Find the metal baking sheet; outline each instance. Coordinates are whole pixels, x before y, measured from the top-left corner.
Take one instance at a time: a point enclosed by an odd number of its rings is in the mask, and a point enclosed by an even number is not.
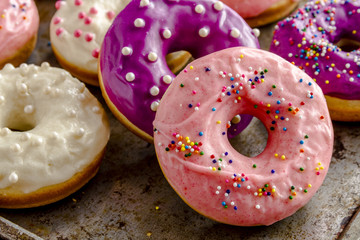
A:
[[[360,221],[360,214],[357,214],[360,204],[360,123],[349,123],[333,122],[335,133],[335,146],[330,169],[323,185],[309,203],[293,215],[268,227],[238,227],[221,224],[208,219],[195,212],[182,201],[167,183],[158,165],[153,145],[147,143],[130,132],[116,120],[106,106],[101,96],[100,89],[88,86],[93,93],[102,103],[107,111],[111,126],[111,135],[106,154],[99,172],[89,183],[80,190],[62,201],[46,206],[32,209],[14,210],[0,209],[0,234],[0,238],[13,239],[79,239],[274,239],[360,239],[359,227]],[[51,50],[49,42],[49,22],[55,10],[54,5],[55,1],[36,0],[42,21],[37,46],[28,63],[39,64],[45,60],[54,66],[59,66]],[[252,155],[259,153],[266,145],[266,131],[261,122],[255,119],[243,133],[232,141],[233,146],[243,154]],[[274,24],[261,28],[260,42],[263,49],[269,49]]]

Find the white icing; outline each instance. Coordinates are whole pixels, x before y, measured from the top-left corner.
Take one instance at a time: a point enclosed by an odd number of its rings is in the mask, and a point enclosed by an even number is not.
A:
[[[97,72],[97,63],[96,52],[100,49],[103,39],[115,16],[126,7],[130,0],[113,0],[109,1],[105,0],[90,0],[82,1],[82,5],[76,6],[73,0],[62,1],[61,6],[54,15],[50,25],[50,37],[52,45],[60,54],[60,55],[70,63],[80,68],[96,74]],[[56,34],[58,29],[62,29],[59,36]],[[80,13],[84,14],[83,18],[79,18]],[[77,35],[75,37],[75,31]],[[86,41],[91,39],[91,41]]]
[[[22,70],[18,68],[8,71],[4,69],[0,71],[0,96],[4,96],[6,102],[0,106],[0,189],[8,188],[27,193],[34,191],[42,187],[60,183],[66,181],[89,165],[93,160],[103,149],[109,137],[109,131],[108,124],[103,114],[104,112],[97,100],[79,81],[68,74],[62,74],[65,70],[50,67],[45,63],[41,67],[23,65]],[[28,125],[33,121],[34,126],[28,131],[14,131],[21,129],[21,125]],[[20,94],[18,86],[26,86],[26,95]],[[68,113],[73,110],[77,113],[75,117],[70,117]],[[37,75],[35,80],[29,78],[35,70]],[[49,89],[49,94],[44,94],[44,89]],[[28,108],[33,109],[32,113],[28,115]],[[80,101],[79,96],[83,96],[85,101]],[[18,128],[12,131],[8,128]],[[62,81],[56,80],[65,77]]]

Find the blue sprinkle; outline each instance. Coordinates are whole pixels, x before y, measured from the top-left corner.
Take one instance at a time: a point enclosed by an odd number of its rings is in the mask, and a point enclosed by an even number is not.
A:
[[[246,180],[243,178],[241,178],[241,181],[244,182]]]
[[[189,104],[188,107],[191,108],[194,106],[191,104]]]
[[[227,92],[227,95],[230,96],[232,94],[229,92]]]
[[[313,84],[310,82],[307,84],[310,86]]]
[[[275,124],[276,122],[277,121],[272,121],[272,124]]]
[[[241,184],[237,184],[237,187],[240,188],[241,188]]]
[[[212,107],[212,111],[216,111],[216,110],[215,106],[213,109]]]
[[[171,141],[171,144],[175,144],[175,141]]]
[[[279,100],[278,99],[277,104],[281,104],[281,101]]]
[[[211,69],[207,67],[205,68],[205,72],[211,71]]]
[[[230,191],[229,188],[228,190],[227,188],[226,193],[228,193],[229,195]]]
[[[303,82],[303,79],[300,79],[299,82]]]
[[[199,132],[199,136],[203,136],[204,133],[203,132]]]
[[[226,206],[226,202],[222,202],[222,205],[225,206]]]
[[[300,140],[300,144],[304,144],[304,141],[302,140]]]
[[[222,135],[225,135],[227,133],[223,132],[222,131]]]
[[[274,94],[270,91],[269,93],[268,91],[268,95],[271,96]]]
[[[230,158],[229,163],[231,164],[233,162]]]
[[[313,95],[312,96],[311,94],[310,99],[313,99]]]
[[[216,163],[217,161],[215,159],[211,162]]]
[[[229,155],[228,154],[228,152],[225,152],[225,156]]]
[[[275,113],[278,114],[281,112],[278,110],[276,110]]]
[[[234,210],[237,210],[238,209],[237,206],[234,206]]]
[[[274,168],[273,170],[272,168],[271,173],[274,174],[275,172]]]
[[[267,192],[267,195],[270,196],[271,194],[271,192]]]
[[[234,79],[234,77],[231,77],[230,80],[233,81]]]
[[[285,131],[287,131],[287,128],[285,127],[282,129]]]
[[[282,116],[279,118],[282,120],[286,119]]]

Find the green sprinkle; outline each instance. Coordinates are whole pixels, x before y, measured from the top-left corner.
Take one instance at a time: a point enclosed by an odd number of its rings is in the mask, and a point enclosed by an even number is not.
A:
[[[218,170],[221,171],[221,168],[219,166]]]
[[[255,110],[258,106],[259,105],[254,105]]]
[[[264,187],[266,187],[266,188],[270,186],[267,184],[265,184]]]
[[[272,88],[276,88],[276,85],[272,85]]]
[[[224,207],[225,209],[229,207],[227,206],[226,204]]]
[[[292,111],[293,110],[290,106],[290,108],[288,108],[288,111]]]
[[[219,161],[222,161],[221,157],[220,159],[219,157]]]
[[[263,71],[266,73],[269,71],[266,69]]]
[[[258,166],[255,164],[253,164],[253,168],[256,168]]]
[[[167,151],[171,150],[167,147],[164,149]]]
[[[309,191],[306,189],[304,189],[304,192],[307,193]]]
[[[305,135],[306,140],[308,138],[310,137],[307,135]]]
[[[266,113],[269,114],[270,114],[270,110],[267,110]]]
[[[184,87],[184,83],[183,85],[181,82],[180,87]]]
[[[289,196],[289,199],[292,200],[293,198],[293,196]]]
[[[274,127],[270,127],[270,131],[271,129],[272,131],[276,129]]]
[[[193,143],[197,146],[198,144],[198,142]]]
[[[204,155],[204,152],[202,151],[201,150],[200,155]]]
[[[296,188],[293,186],[291,186],[291,189],[294,190]]]
[[[304,171],[304,167],[303,169],[301,166],[300,171]]]

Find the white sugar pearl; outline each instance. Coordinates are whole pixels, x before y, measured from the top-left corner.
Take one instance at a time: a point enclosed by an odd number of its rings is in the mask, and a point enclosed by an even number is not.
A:
[[[28,88],[26,84],[25,83],[21,83],[21,84],[17,86],[17,89],[19,93],[23,94],[27,92]]]
[[[47,62],[43,62],[41,65],[41,68],[45,70],[47,70],[50,66],[51,65]]]
[[[124,56],[128,56],[132,54],[133,52],[132,48],[128,47],[123,47],[121,51]]]
[[[79,128],[75,133],[76,136],[78,137],[82,137],[85,133],[85,129],[83,128]]]
[[[158,101],[154,101],[153,103],[152,101],[151,107],[150,105],[151,110],[155,112],[155,110],[156,112],[159,106],[159,102]]]
[[[350,64],[348,62],[345,66],[346,68],[350,68]]]
[[[207,37],[209,34],[209,29],[205,27],[203,29],[202,27],[199,31],[199,36],[202,37]]]
[[[135,80],[135,74],[131,72],[127,73],[125,77],[128,82],[131,82]]]
[[[155,62],[158,58],[157,54],[153,52],[150,52],[148,55],[148,60],[152,62]]]
[[[5,101],[5,97],[4,96],[0,96],[0,104],[4,103]]]
[[[240,33],[239,29],[236,28],[232,28],[231,32],[231,36],[235,38],[239,38],[240,37]]]
[[[170,84],[172,82],[173,78],[169,75],[165,75],[164,77],[163,75],[163,82],[167,84]]]
[[[148,0],[141,0],[140,5],[140,7],[144,7],[149,5],[150,3],[150,1]]]
[[[138,19],[135,19],[134,24],[134,26],[140,28],[145,26],[145,22],[144,19],[140,18],[136,18]]]
[[[160,91],[158,87],[157,86],[153,86],[150,90],[150,94],[153,96],[157,96],[158,95]]]
[[[196,4],[195,11],[195,12],[200,14],[204,12],[205,10],[204,6],[202,4],[198,4],[197,6]]]
[[[171,31],[169,29],[165,29],[162,34],[165,39],[169,39],[172,35]]]
[[[23,133],[20,138],[21,141],[26,141],[30,139],[31,137],[32,136],[28,133]]]
[[[32,105],[28,105],[24,107],[24,112],[28,114],[30,114],[34,112],[34,107]]]
[[[260,205],[256,205],[255,207],[256,209],[260,209]]]
[[[18,175],[14,172],[13,172],[9,175],[8,179],[10,183],[14,183],[18,182]]]
[[[21,146],[17,143],[15,143],[15,144],[11,146],[11,150],[14,152],[18,152],[17,153],[21,151]]]
[[[257,37],[258,38],[259,37],[261,32],[260,31],[258,28],[254,28],[253,31],[253,32],[256,38]]]
[[[224,6],[224,4],[220,1],[218,1],[214,3],[214,9],[217,9],[215,10],[219,11],[223,10]]]
[[[0,130],[0,135],[2,136],[6,136],[11,133],[11,130],[9,128],[5,127]]]

